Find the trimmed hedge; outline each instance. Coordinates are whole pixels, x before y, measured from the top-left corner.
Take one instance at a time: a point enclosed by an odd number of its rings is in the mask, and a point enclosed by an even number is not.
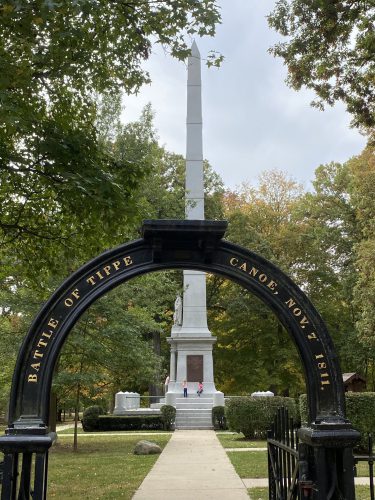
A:
[[[164,430],[164,423],[161,415],[141,415],[131,416],[97,415],[95,419],[95,414],[90,413],[89,419],[85,418],[85,414],[82,421],[83,430],[87,432],[100,431],[116,431],[139,430]]]
[[[226,430],[227,426],[225,414],[225,407],[223,406],[217,406],[212,408],[212,423],[214,427],[215,430]]]
[[[298,417],[298,411],[296,401],[292,398],[274,396],[276,397],[256,397],[234,398],[226,402],[225,413],[228,425],[231,430],[238,432],[242,432],[247,439],[260,438],[265,438],[267,432],[270,428],[274,420],[278,408],[285,406],[289,411],[289,415],[294,418]]]
[[[170,405],[163,405],[160,410],[161,411],[161,415],[165,430],[171,430],[175,422],[176,412],[176,408]]]
[[[370,433],[375,434],[375,392],[345,392],[346,408],[346,415],[349,421],[352,423],[353,427],[361,433],[361,440],[358,446],[363,449],[368,449],[368,434]],[[306,394],[300,396],[299,401],[299,405],[302,424],[306,425],[309,421],[308,413],[307,398]]]

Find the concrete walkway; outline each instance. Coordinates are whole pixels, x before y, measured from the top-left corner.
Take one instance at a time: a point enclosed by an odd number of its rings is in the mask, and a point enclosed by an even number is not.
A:
[[[214,431],[208,430],[176,430],[152,469],[146,477],[133,497],[133,500],[206,500],[212,499],[223,500],[249,500],[246,487],[235,471],[224,449],[218,440]]]

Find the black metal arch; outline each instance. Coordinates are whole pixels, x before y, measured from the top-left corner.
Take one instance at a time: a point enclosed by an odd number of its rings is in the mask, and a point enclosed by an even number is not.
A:
[[[48,422],[49,396],[54,365],[67,335],[81,314],[95,301],[110,289],[138,275],[164,269],[180,268],[200,270],[221,275],[238,283],[262,299],[275,313],[290,334],[300,354],[306,378],[311,420],[318,422],[324,420],[344,421],[345,412],[341,373],[334,348],[324,323],[312,304],[298,286],[278,268],[257,254],[221,239],[226,229],[222,222],[206,221],[195,222],[187,221],[152,221],[144,223],[143,238],[106,252],[86,264],[71,275],[51,297],[35,319],[21,349],[14,374],[10,406],[10,427],[22,428],[23,424],[45,428]]]
[[[329,448],[337,448],[338,475],[348,498],[353,498],[354,482],[345,472],[351,468],[352,447],[358,436],[345,417],[344,395],[341,372],[333,344],[322,319],[302,290],[283,272],[264,258],[242,247],[223,240],[227,223],[219,221],[146,221],[143,226],[141,239],[105,252],[76,271],[53,294],[36,317],[21,347],[13,377],[7,435],[0,438],[0,448],[6,455],[1,499],[30,498],[30,479],[32,459],[35,455],[35,472],[33,499],[46,499],[48,455],[54,436],[48,429],[50,391],[54,366],[66,337],[78,319],[89,306],[109,290],[126,281],[142,274],[168,269],[193,269],[220,275],[236,282],[253,293],[272,309],[291,336],[298,350],[305,373],[311,423],[309,428],[301,429],[301,440],[325,454],[325,462],[332,459]],[[320,463],[315,452],[311,456],[313,471],[318,471]],[[17,487],[19,454],[23,454],[21,480]],[[324,486],[316,498],[324,500],[328,486]]]

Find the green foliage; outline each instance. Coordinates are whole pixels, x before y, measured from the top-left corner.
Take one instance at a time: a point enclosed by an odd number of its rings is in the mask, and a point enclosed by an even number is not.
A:
[[[90,420],[88,427],[83,422],[83,427],[85,431],[118,431],[141,430],[162,430],[164,427],[164,423],[161,415],[142,415],[126,416],[100,415],[94,422],[94,419]]]
[[[215,372],[218,385],[224,393],[234,395],[248,394],[254,391],[269,389],[274,393],[287,395],[299,393],[305,385],[297,351],[288,335],[271,310],[256,297],[242,287],[218,277],[209,277],[207,294],[209,310],[210,329],[218,336],[218,343],[214,354]],[[245,184],[235,191],[227,191],[224,196],[224,216],[229,222],[227,236],[228,240],[242,245],[270,260],[293,276],[293,266],[297,257],[300,231],[290,216],[302,196],[302,188],[282,172],[276,170],[263,173],[256,188]]]
[[[368,435],[370,432],[373,436],[375,432],[375,392],[364,392],[360,393],[348,392],[345,395],[347,417],[355,429],[361,433],[361,439],[359,445],[361,449],[368,450]]]
[[[77,195],[93,194],[103,181],[103,189],[116,188],[110,178],[101,174],[101,169],[94,167],[106,157],[97,148],[95,124],[96,112],[95,93],[117,95],[122,90],[130,94],[138,91],[141,85],[151,80],[141,64],[150,56],[153,43],[162,44],[174,57],[185,59],[189,53],[190,37],[196,34],[213,36],[221,17],[214,0],[199,2],[179,0],[172,3],[162,1],[150,6],[149,2],[134,3],[114,3],[109,7],[107,3],[86,1],[39,2],[32,4],[25,0],[9,0],[0,10],[0,52],[1,66],[0,91],[4,124],[1,130],[0,151],[10,173],[16,176],[17,170],[14,166],[22,167],[23,173],[45,181],[56,188],[62,183],[72,194],[77,188]],[[91,168],[93,176],[79,175],[80,162]],[[214,65],[218,59],[211,54],[210,60]],[[70,179],[70,188],[63,181]]]
[[[86,432],[94,431],[97,425],[97,422],[99,418],[99,416],[104,414],[104,410],[99,406],[98,405],[94,405],[87,408],[86,408],[83,414],[82,423],[83,430]]]
[[[361,439],[358,447],[364,450],[368,450],[368,437],[369,433],[374,435],[375,431],[375,392],[348,392],[345,393],[346,411],[346,416],[353,426],[354,429],[358,430],[361,434]],[[299,407],[302,425],[308,425],[309,419],[307,401],[307,396],[304,394],[299,397]]]
[[[170,430],[172,429],[175,422],[176,412],[176,408],[170,405],[163,405],[160,410],[161,411],[161,415],[165,430]]]
[[[96,302],[82,317],[74,327],[62,350],[57,372],[54,378],[54,385],[61,407],[75,407],[75,400],[78,389],[82,403],[86,405],[105,398],[109,407],[113,395],[125,386],[141,392],[147,388],[149,382],[154,379],[156,371],[160,368],[160,359],[153,351],[149,341],[150,332],[161,331],[161,325],[153,319],[153,313],[141,304],[137,306],[133,302],[135,298],[134,289],[124,285],[111,292]],[[166,284],[163,279],[159,278],[160,282]]]
[[[160,44],[174,56],[182,60],[188,56],[191,36],[213,36],[221,15],[215,1],[193,2],[189,0],[159,1],[152,5],[148,2],[113,3],[84,1],[38,2],[31,3],[26,0],[9,0],[0,8],[0,109],[2,120],[0,131],[0,239],[2,248],[13,269],[18,267],[39,282],[40,275],[52,270],[65,276],[79,262],[87,260],[104,248],[124,241],[124,226],[132,222],[134,202],[134,191],[150,169],[150,146],[156,144],[144,119],[141,127],[119,127],[121,92],[134,93],[151,78],[141,65],[151,54],[152,44]],[[118,136],[127,139],[126,154],[118,154],[123,142]],[[216,64],[220,58],[212,54],[207,58],[211,64]],[[25,270],[24,262],[32,263]]]
[[[225,414],[225,407],[223,406],[217,406],[212,408],[212,423],[214,427],[215,430],[226,430],[227,426]]]
[[[274,55],[282,57],[288,68],[288,84],[293,88],[298,90],[303,86],[313,90],[317,96],[316,106],[321,107],[326,103],[332,105],[337,101],[343,101],[353,117],[353,126],[374,129],[375,123],[374,53],[375,49],[374,25],[375,15],[373,3],[369,1],[322,0],[307,2],[303,0],[278,0],[274,10],[268,18],[269,25],[282,35],[287,37],[287,41],[278,43],[270,50]]]
[[[252,439],[256,438],[260,439],[266,437],[267,430],[269,430],[277,412],[277,409],[283,406],[288,409],[290,417],[297,418],[297,407],[294,399],[274,396],[276,397],[270,397],[254,398],[256,397],[233,398],[226,402],[225,412],[229,428],[234,431],[238,432],[242,432],[247,439]]]

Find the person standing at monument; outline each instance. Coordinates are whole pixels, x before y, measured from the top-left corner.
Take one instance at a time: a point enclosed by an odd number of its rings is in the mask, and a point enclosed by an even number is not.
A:
[[[184,380],[182,384],[183,390],[183,397],[188,397],[187,388],[188,390],[188,385],[186,380]]]
[[[202,382],[198,382],[198,388],[197,393],[200,398],[201,393],[202,395],[203,389],[203,384]]]

